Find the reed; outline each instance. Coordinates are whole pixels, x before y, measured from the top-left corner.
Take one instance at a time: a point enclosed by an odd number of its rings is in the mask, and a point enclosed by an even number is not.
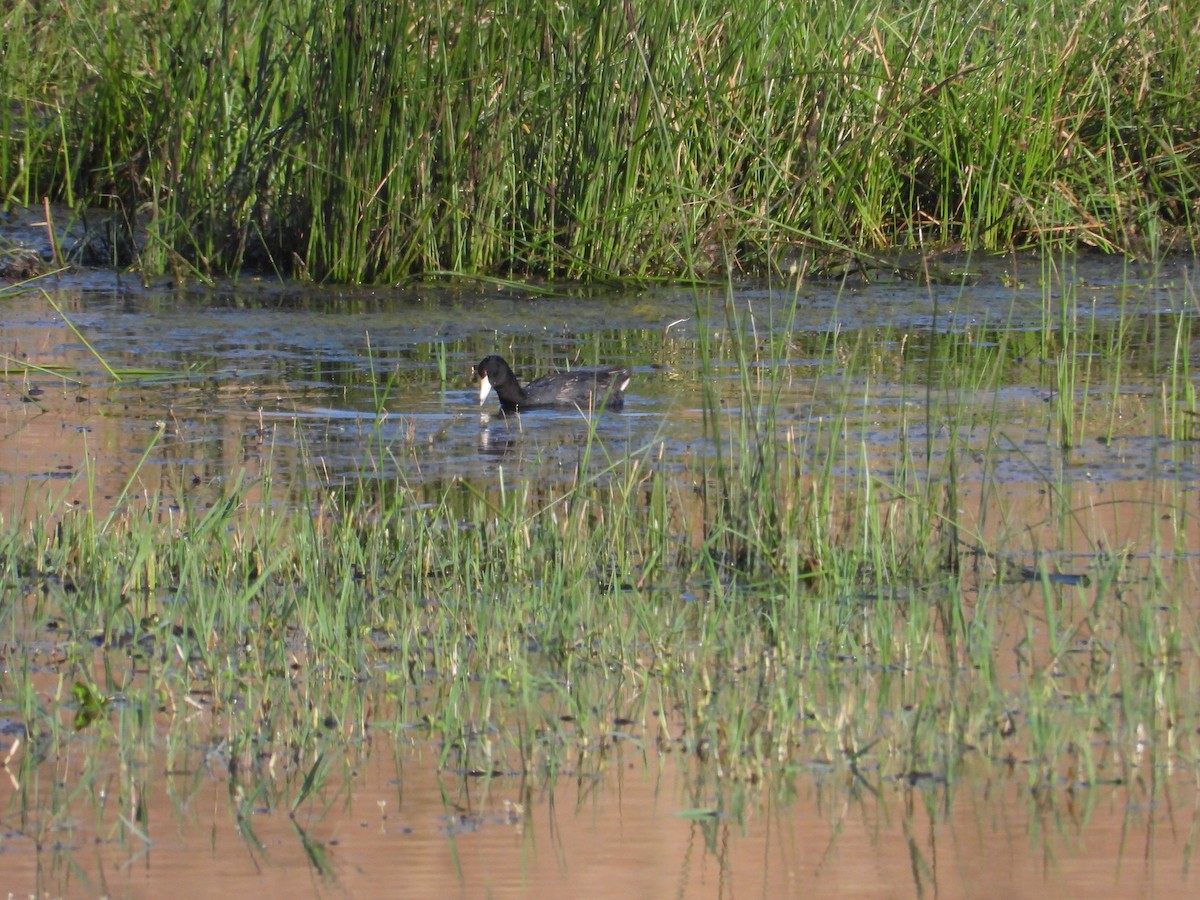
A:
[[[88,212],[93,235],[74,250],[149,274],[172,269],[187,277],[252,268],[336,281],[395,281],[413,274],[540,275],[566,279],[697,278],[728,270],[821,272],[853,250],[904,247],[1088,246],[1150,254],[1196,245],[1197,158],[1189,124],[1198,118],[1194,73],[1200,63],[1200,28],[1183,6],[1022,4],[955,9],[939,3],[774,4],[759,0],[727,10],[696,3],[643,5],[464,2],[363,4],[191,0],[163,17],[155,6],[79,3],[32,13],[28,4],[11,4],[1,16],[5,32],[16,36],[0,66],[0,179],[5,203],[33,204],[48,196]]]

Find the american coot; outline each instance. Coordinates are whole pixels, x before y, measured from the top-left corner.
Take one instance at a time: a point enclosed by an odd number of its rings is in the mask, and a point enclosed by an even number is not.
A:
[[[596,370],[584,370],[549,375],[536,379],[522,388],[511,368],[503,358],[490,354],[475,367],[480,380],[480,405],[484,403],[489,393],[495,389],[504,412],[522,411],[539,408],[597,408],[620,409],[624,402],[623,392],[631,377],[631,369],[619,367]]]

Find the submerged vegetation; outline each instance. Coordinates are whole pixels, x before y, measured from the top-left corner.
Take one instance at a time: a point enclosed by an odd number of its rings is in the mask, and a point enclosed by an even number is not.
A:
[[[235,273],[247,266],[332,281],[391,281],[416,273],[535,274],[571,279],[699,277],[715,269],[809,272],[850,251],[959,245],[981,249],[1058,243],[1150,254],[1195,245],[1200,204],[1200,18],[1190,3],[985,4],[754,2],[714,7],[703,3],[306,2],[226,0],[175,4],[167,15],[157,4],[7,4],[0,17],[5,49],[0,66],[0,187],[5,205],[60,201],[77,211],[87,232],[72,249],[89,260],[155,272]]]

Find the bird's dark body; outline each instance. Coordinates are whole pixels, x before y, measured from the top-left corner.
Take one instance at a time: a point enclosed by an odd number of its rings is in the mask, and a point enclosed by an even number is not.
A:
[[[475,367],[481,383],[480,400],[482,405],[491,389],[496,391],[503,412],[515,412],[542,408],[619,409],[624,405],[624,390],[631,379],[631,369],[620,367],[559,373],[541,377],[522,387],[509,365],[501,357],[493,355],[487,357]]]

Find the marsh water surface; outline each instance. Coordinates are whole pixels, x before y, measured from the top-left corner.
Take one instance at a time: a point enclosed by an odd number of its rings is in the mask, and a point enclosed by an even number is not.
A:
[[[181,504],[215,502],[231,480],[255,484],[255,502],[315,516],[310,483],[318,472],[322,488],[405,485],[418,515],[422,497],[459,486],[482,494],[519,484],[549,485],[642,453],[685,481],[729,440],[749,395],[771,400],[756,412],[803,463],[797,479],[819,472],[861,496],[919,466],[944,478],[952,453],[960,552],[1004,581],[1014,629],[996,634],[997,685],[1017,678],[1047,645],[1064,698],[1093,684],[1070,662],[1104,635],[1056,631],[1049,593],[1062,590],[1084,608],[1100,565],[1119,556],[1129,604],[1144,579],[1175,584],[1168,614],[1188,639],[1170,654],[1179,689],[1196,687],[1197,458],[1192,336],[1197,300],[1190,260],[1144,268],[1109,258],[1048,261],[1009,258],[946,260],[932,283],[893,272],[836,284],[752,284],[580,294],[519,288],[434,286],[350,291],[253,281],[203,290],[131,284],[112,275],[80,273],[0,294],[4,388],[0,403],[0,514],[6,524],[88,510],[100,518],[132,500],[151,498],[164,520]],[[1085,887],[1091,896],[1172,895],[1197,888],[1190,855],[1200,824],[1200,772],[1190,734],[1131,721],[1130,741],[1032,788],[1024,755],[891,776],[814,756],[759,778],[729,777],[671,743],[674,713],[613,671],[609,690],[628,710],[536,777],[498,761],[493,768],[455,762],[428,727],[445,696],[417,676],[409,687],[422,714],[402,722],[387,700],[398,673],[379,668],[362,690],[375,699],[358,727],[330,720],[321,789],[295,807],[263,786],[274,766],[305,770],[309,763],[272,757],[243,761],[220,739],[222,714],[199,698],[165,697],[157,709],[113,703],[106,727],[136,734],[137,753],[94,758],[94,728],[76,718],[87,700],[70,694],[73,666],[113,667],[111,648],[22,614],[33,586],[26,575],[6,585],[1,638],[6,682],[0,701],[0,854],[9,891],[45,895],[157,895],[182,882],[208,895],[260,890],[360,894],[515,896],[576,891],[591,896],[1031,896]],[[505,355],[524,380],[552,371],[620,363],[635,372],[621,413],[537,412],[507,418],[479,402],[471,367],[489,352]],[[64,750],[20,766],[34,749],[18,682],[79,728]],[[139,792],[107,793],[135,766]],[[704,607],[703,583],[669,601]],[[1061,391],[1063,367],[1073,367],[1070,396]],[[1014,712],[1013,730],[1039,727]],[[131,651],[119,665],[146,665]]]

